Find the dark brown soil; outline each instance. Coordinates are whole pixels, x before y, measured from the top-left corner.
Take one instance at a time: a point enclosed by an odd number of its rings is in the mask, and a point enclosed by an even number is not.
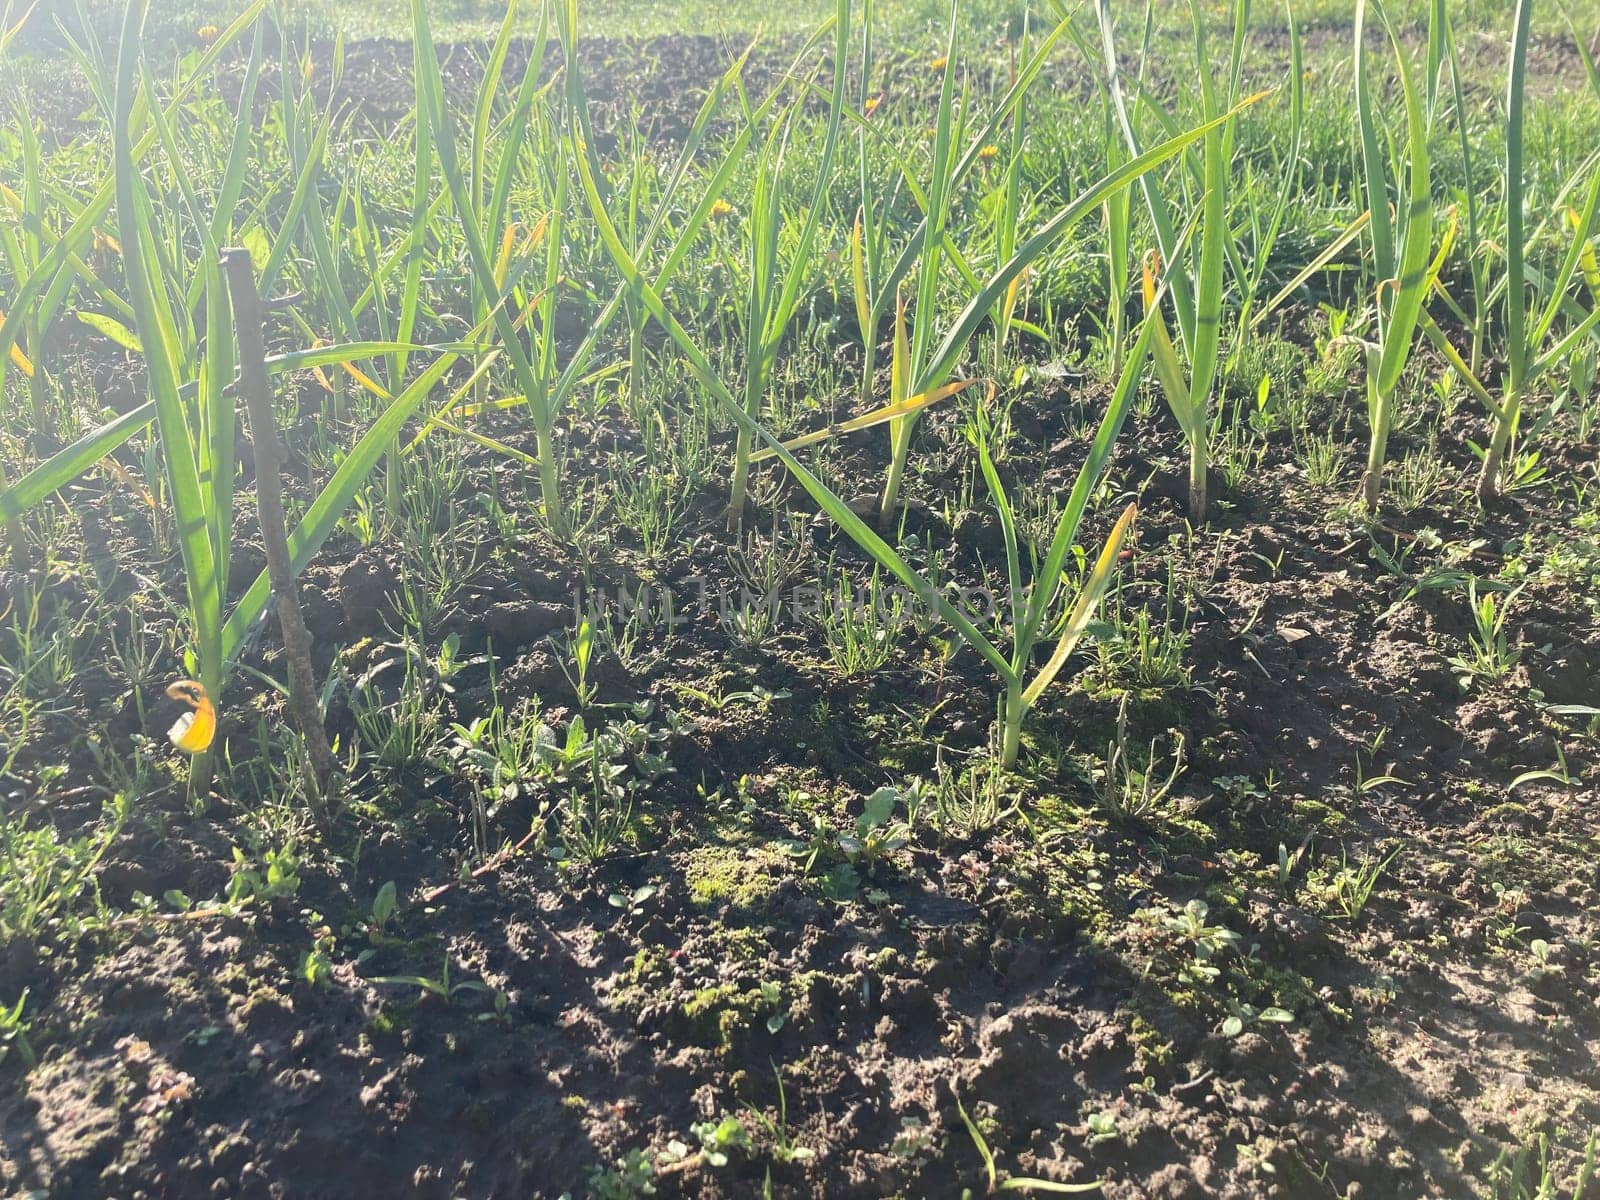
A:
[[[982,739],[992,684],[968,653],[945,674],[899,665],[867,685],[839,681],[796,630],[770,656],[742,660],[713,625],[691,625],[652,674],[602,678],[607,700],[643,695],[694,714],[678,687],[765,685],[793,695],[768,713],[700,714],[673,752],[678,772],[652,799],[641,844],[589,871],[523,855],[468,883],[456,880],[463,797],[419,778],[410,821],[351,817],[360,859],[308,866],[298,896],[238,919],[165,920],[43,960],[18,947],[0,969],[0,996],[30,988],[42,1060],[0,1107],[6,1187],[54,1195],[551,1196],[582,1188],[587,1169],[750,1105],[772,1113],[782,1076],[792,1138],[816,1159],[770,1168],[777,1195],[954,1195],[981,1179],[954,1097],[983,1115],[1006,1170],[1074,1180],[1103,1177],[1110,1197],[1349,1194],[1459,1196],[1505,1141],[1541,1114],[1580,1126],[1600,1115],[1593,935],[1600,910],[1590,792],[1541,782],[1504,794],[1518,772],[1552,766],[1558,744],[1574,777],[1594,770],[1595,742],[1539,711],[1530,687],[1554,702],[1594,704],[1600,645],[1584,595],[1536,584],[1517,610],[1525,661],[1510,684],[1463,693],[1447,661],[1466,625],[1460,597],[1429,592],[1391,611],[1402,584],[1376,567],[1366,537],[1325,526],[1331,495],[1306,486],[1279,446],[1222,505],[1190,568],[1205,583],[1189,616],[1194,687],[1152,699],[1146,724],[1178,723],[1195,749],[1168,823],[1118,830],[1082,813],[1083,784],[1045,772],[1028,787],[1053,794],[1034,821],[1063,833],[1044,849],[1020,827],[901,856],[855,901],[836,903],[772,844],[803,833],[774,798],[795,783],[842,806],[894,775],[877,765],[891,751],[925,772],[928,754],[866,730],[890,700],[919,713],[945,698],[926,735],[958,746]],[[475,646],[497,631],[502,692],[573,703],[547,646],[510,646],[548,631],[579,577],[547,547],[521,545],[446,623]],[[142,813],[101,876],[111,906],[176,887],[198,897],[220,891],[235,808],[226,798],[197,820],[174,795],[165,811]],[[1255,950],[1238,999],[1290,1008],[1296,1021],[1223,1036],[1216,999],[1180,981],[1184,947],[1141,910],[1170,911],[1199,896]],[[1169,486],[1178,447],[1159,421],[1123,433],[1116,478],[1147,478],[1132,596],[1156,595],[1184,524]],[[1270,884],[1277,846],[1310,835],[1322,855],[1402,847],[1359,921]],[[381,559],[334,546],[308,607],[327,648],[373,631],[386,571]],[[1462,462],[1449,504],[1393,527],[1401,542],[1424,525],[1495,545],[1563,518],[1549,492],[1467,521]],[[1011,471],[1076,462],[1078,394],[1062,389],[1023,396]],[[1112,702],[1082,691],[1045,706],[1033,738],[1089,748],[1107,727]],[[728,1167],[663,1174],[659,1194],[746,1196],[761,1186],[767,1159],[736,1153]],[[479,981],[504,996],[501,1012],[477,991],[447,1002],[374,976],[436,972],[447,954],[453,979]],[[404,899],[396,924],[376,947],[352,928],[390,878]],[[954,534],[929,515],[920,536],[969,560],[991,535],[982,523]],[[757,807],[733,816],[692,786],[744,775]],[[1536,974],[1515,948],[1534,935],[1560,947],[1559,973]],[[316,937],[331,938],[331,978],[308,983],[303,962]],[[725,572],[708,536],[675,573]],[[781,984],[787,1017],[769,1033],[761,983]],[[1110,1112],[1118,1136],[1091,1146],[1087,1118]],[[660,890],[632,911],[609,902],[648,882]],[[599,566],[600,577],[639,580],[625,556]],[[484,703],[481,682],[454,700],[463,717]],[[948,416],[929,421],[929,454],[950,431]],[[1363,791],[1356,779],[1382,773],[1407,782]]]
[[[709,91],[742,54],[750,54],[741,77],[752,95],[763,95],[793,67],[802,39],[772,38],[737,44],[709,35],[682,34],[639,40],[597,37],[580,39],[587,97],[594,126],[607,141],[636,132],[645,143],[676,144],[686,139]],[[332,105],[339,114],[354,119],[347,128],[354,135],[381,135],[409,118],[415,104],[410,40],[366,39],[347,46],[337,74],[332,42],[314,42],[310,51],[310,87],[320,106]],[[64,75],[29,93],[29,107],[44,127],[63,140],[102,121],[87,85],[74,75]],[[475,102],[490,47],[478,44],[446,45],[438,47],[442,75],[451,99],[465,110]],[[879,70],[886,85],[894,85],[900,103],[938,89],[923,63],[890,53],[880,59]],[[511,41],[502,70],[508,92],[522,81],[534,48],[531,38]],[[223,93],[230,104],[236,104],[248,57],[248,46],[225,54]],[[548,39],[539,72],[540,82],[549,82],[562,67],[562,48],[553,36]],[[258,104],[263,112],[276,98],[279,84],[272,59],[261,80]],[[985,90],[998,79],[988,64],[974,63],[973,86]]]
[[[1142,503],[1124,601],[1160,616],[1170,567],[1190,581],[1188,687],[1134,690],[1136,733],[1185,732],[1190,762],[1160,820],[1120,827],[1098,816],[1077,756],[1101,751],[1118,701],[1093,671],[1041,707],[1017,788],[1032,821],[900,852],[842,901],[776,843],[808,836],[793,789],[842,832],[874,787],[934,771],[933,744],[976,749],[992,720],[994,681],[970,651],[940,667],[934,636],[907,632],[892,665],[868,680],[840,679],[808,626],[788,626],[762,653],[743,653],[709,617],[677,629],[654,665],[598,668],[602,703],[649,699],[687,722],[669,746],[674,771],[644,798],[632,842],[592,869],[525,852],[466,879],[467,796],[437,770],[359,786],[341,826],[305,855],[298,892],[241,914],[140,920],[51,956],[17,944],[0,956],[0,1000],[28,989],[38,1067],[0,1066],[0,1188],[65,1197],[582,1196],[591,1170],[637,1149],[656,1155],[698,1122],[740,1115],[757,1143],[716,1170],[692,1158],[657,1170],[658,1196],[828,1196],[955,1197],[986,1182],[956,1099],[983,1129],[1003,1172],[1076,1182],[1102,1178],[1107,1197],[1466,1196],[1503,1146],[1544,1124],[1582,1131],[1600,1122],[1600,880],[1592,785],[1511,781],[1557,762],[1582,781],[1600,769],[1593,727],[1543,706],[1599,704],[1600,632],[1585,588],[1537,579],[1519,596],[1512,628],[1523,657],[1510,680],[1463,689],[1450,663],[1470,626],[1459,592],[1408,590],[1373,551],[1482,539],[1466,566],[1490,575],[1516,537],[1572,530],[1571,489],[1520,491],[1485,515],[1471,508],[1465,417],[1442,440],[1449,478],[1432,505],[1368,533],[1328,515],[1354,483],[1312,487],[1282,433],[1192,540],[1182,513],[1179,444],[1163,413],[1130,420],[1117,449],[1113,493]],[[546,635],[566,626],[584,565],[527,525],[526,535],[485,545],[484,566],[431,634],[459,634],[467,655],[493,647],[501,703],[539,697],[558,726],[578,705]],[[99,873],[111,909],[178,888],[195,899],[221,894],[254,798],[220,793],[200,815],[177,789],[146,799]],[[38,774],[102,727],[116,753],[140,753],[108,679],[87,671],[15,768],[28,815],[69,827],[99,812]],[[384,632],[397,570],[385,552],[330,542],[304,597],[326,670],[335,651]],[[924,419],[907,528],[966,579],[994,578],[999,534],[985,509],[945,525],[934,489],[956,489],[954,415]],[[1007,478],[1070,487],[1101,389],[1036,380],[1017,401]],[[699,500],[681,558],[651,565],[627,538],[597,553],[588,589],[732,581],[716,495]],[[1278,851],[1309,840],[1319,872],[1398,849],[1363,912],[1349,917],[1300,870],[1287,893],[1274,882]],[[1196,898],[1248,948],[1209,989],[1188,978],[1193,948],[1165,922]],[[278,719],[274,697],[243,679],[228,705],[237,757],[248,757],[256,712]],[[498,486],[527,513],[527,480],[485,453],[472,458],[467,494]],[[626,427],[569,431],[573,478],[591,477]],[[866,494],[882,468],[880,438],[841,451],[837,477]],[[450,720],[480,715],[491,697],[488,670],[473,666],[445,702]],[[1295,1020],[1223,1033],[1229,1003],[1287,1008]],[[814,1157],[789,1163],[745,1105],[775,1118],[781,1082],[789,1139]],[[402,904],[380,939],[359,928],[383,883],[394,880]],[[1554,477],[1593,471],[1594,439],[1546,453]],[[639,88],[661,128],[680,128],[679,87]],[[760,684],[783,698],[716,710],[685,691],[733,693]],[[476,988],[447,1000],[383,976],[440,975]],[[501,813],[497,834],[516,842],[538,809],[528,797]],[[818,521],[812,548],[859,569],[859,555]],[[379,79],[352,53],[346,83],[382,109]],[[85,578],[55,587],[63,612],[86,604],[97,584]],[[115,499],[115,485],[89,481],[74,498],[92,514]],[[690,38],[691,73],[702,80],[721,47]],[[105,594],[149,604],[141,584],[122,575]],[[161,708],[141,730],[158,741],[173,713]],[[1555,947],[1544,971],[1528,951],[1536,937]],[[107,516],[114,549],[138,533]],[[270,633],[253,664],[278,669]]]

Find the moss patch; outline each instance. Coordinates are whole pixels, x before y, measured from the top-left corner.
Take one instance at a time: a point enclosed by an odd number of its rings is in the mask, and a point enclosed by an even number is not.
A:
[[[719,906],[748,911],[759,911],[765,908],[781,882],[785,861],[778,852],[768,849],[718,846],[696,848],[688,857],[684,874],[691,900],[699,908],[709,908]]]

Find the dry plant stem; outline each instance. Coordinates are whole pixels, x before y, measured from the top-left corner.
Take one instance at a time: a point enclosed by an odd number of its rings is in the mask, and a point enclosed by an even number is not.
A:
[[[526,849],[536,838],[544,833],[548,822],[541,818],[517,844],[504,848],[472,870],[470,876],[474,880],[482,878],[498,870],[513,857]],[[431,903],[438,900],[455,888],[456,883],[452,882],[437,886],[424,894],[424,902]]]
[[[280,475],[285,456],[277,433],[265,360],[262,307],[248,250],[231,247],[220,252],[234,314],[239,366],[239,389],[243,395],[254,448],[258,518],[288,664],[290,710],[306,745],[312,769],[314,801],[325,816],[331,814],[337,765],[318,711],[316,686],[310,658],[310,637],[300,608],[283,513]]]

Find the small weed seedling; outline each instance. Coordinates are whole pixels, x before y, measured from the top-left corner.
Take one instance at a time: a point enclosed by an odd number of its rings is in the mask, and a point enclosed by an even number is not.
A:
[[[1119,703],[1115,734],[1108,746],[1103,765],[1094,768],[1093,774],[1100,805],[1112,819],[1127,822],[1144,820],[1158,812],[1172,790],[1183,767],[1184,739],[1181,730],[1174,734],[1169,768],[1163,781],[1156,739],[1152,737],[1143,766],[1135,766],[1128,757],[1127,732],[1127,695]]]
[[[1383,859],[1375,855],[1355,864],[1351,863],[1347,856],[1342,856],[1340,866],[1326,886],[1326,896],[1351,923],[1358,921],[1368,904],[1382,875],[1402,852],[1399,847]]]
[[[838,839],[839,848],[852,864],[864,869],[869,876],[894,853],[909,844],[912,834],[908,826],[894,818],[894,811],[900,797],[896,788],[886,786],[877,790],[866,799],[862,814],[857,818],[854,835],[840,835]]]
[[[1521,586],[1499,597],[1492,591],[1479,592],[1477,579],[1468,582],[1469,609],[1473,620],[1473,630],[1469,633],[1464,653],[1449,660],[1457,670],[1462,689],[1470,688],[1475,678],[1495,682],[1505,679],[1520,660],[1520,652],[1509,647],[1505,627],[1511,604],[1521,592]]]

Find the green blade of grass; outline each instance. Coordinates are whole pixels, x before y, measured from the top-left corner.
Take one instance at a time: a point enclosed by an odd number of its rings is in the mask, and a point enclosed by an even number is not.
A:
[[[155,406],[167,479],[185,571],[191,621],[195,631],[202,682],[214,696],[221,692],[222,581],[212,538],[212,514],[203,491],[195,451],[195,433],[179,393],[179,353],[176,328],[147,267],[154,243],[148,198],[134,164],[131,124],[135,97],[139,89],[139,55],[148,0],[130,0],[125,17],[116,78],[116,119],[113,127],[115,184],[125,275],[146,365],[146,385]],[[231,337],[228,330],[211,330],[212,337]]]
[[[1427,121],[1407,53],[1394,28],[1388,27],[1395,50],[1407,123],[1407,168],[1409,181],[1399,257],[1394,266],[1397,288],[1383,334],[1382,350],[1376,386],[1385,397],[1394,391],[1409,356],[1419,315],[1430,286],[1428,263],[1433,252],[1432,202]]]
[[[1223,114],[1175,136],[1121,164],[1085,190],[1024,241],[1013,256],[990,276],[983,289],[968,302],[912,387],[917,392],[926,391],[949,374],[996,301],[1002,298],[1011,281],[1047,250],[1062,233],[1098,207],[1106,196],[1138,179],[1270,93],[1261,92],[1244,99]]]

